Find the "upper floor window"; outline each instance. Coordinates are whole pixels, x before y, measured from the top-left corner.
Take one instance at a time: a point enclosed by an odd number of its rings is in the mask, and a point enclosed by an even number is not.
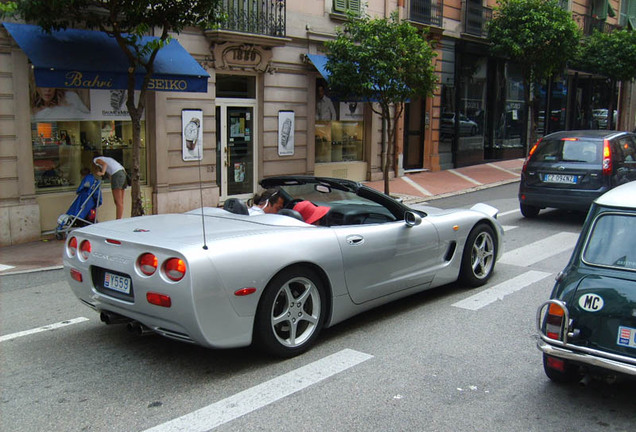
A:
[[[348,11],[358,14],[360,14],[361,8],[361,0],[333,0],[333,11],[336,13],[340,13],[344,14]]]

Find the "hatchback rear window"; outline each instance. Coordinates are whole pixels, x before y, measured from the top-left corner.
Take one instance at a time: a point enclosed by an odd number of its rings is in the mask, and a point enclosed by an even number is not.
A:
[[[543,141],[534,154],[533,160],[543,162],[570,162],[593,163],[601,163],[602,141],[578,140],[580,139],[572,140],[566,139],[564,140],[551,140]]]
[[[636,270],[636,216],[632,215],[610,213],[601,216],[595,221],[583,253],[583,261],[589,264],[605,266],[623,269]]]

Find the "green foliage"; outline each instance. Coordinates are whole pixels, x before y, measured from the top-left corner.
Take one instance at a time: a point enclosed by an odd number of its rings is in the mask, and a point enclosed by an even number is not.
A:
[[[343,29],[338,29],[336,39],[326,43],[328,61],[326,67],[330,74],[329,86],[331,91],[339,95],[344,99],[356,97],[376,100],[383,104],[400,103],[419,96],[424,97],[431,94],[436,84],[436,77],[432,63],[436,54],[426,37],[426,33],[421,32],[407,22],[398,22],[397,14],[393,14],[390,19],[385,18],[371,19],[367,17],[357,17],[350,15]]]
[[[580,30],[568,11],[561,8],[557,0],[499,0],[493,18],[488,27],[488,36],[493,54],[507,58],[524,66],[529,78],[539,80],[561,71],[576,54],[581,36]]]
[[[636,78],[636,31],[632,31],[625,29],[620,30],[616,30],[610,33],[604,33],[596,31],[590,36],[583,39],[579,56],[574,64],[576,68],[605,76],[615,81],[627,81]]]

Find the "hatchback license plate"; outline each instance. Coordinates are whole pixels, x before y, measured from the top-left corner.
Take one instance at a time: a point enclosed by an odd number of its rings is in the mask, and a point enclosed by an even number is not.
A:
[[[573,175],[551,174],[545,174],[544,177],[544,182],[557,183],[576,184],[577,180],[577,176]]]
[[[104,287],[119,292],[130,295],[131,282],[130,278],[106,272],[105,271],[104,278]]]

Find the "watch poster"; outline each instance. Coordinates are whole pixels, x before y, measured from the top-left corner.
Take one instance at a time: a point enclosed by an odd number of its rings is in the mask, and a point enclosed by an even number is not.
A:
[[[182,110],[182,157],[183,161],[187,161],[202,160],[203,147],[202,136],[202,121],[203,117],[202,110]]]
[[[294,111],[279,111],[278,116],[278,156],[294,155],[294,141],[295,119]]]

